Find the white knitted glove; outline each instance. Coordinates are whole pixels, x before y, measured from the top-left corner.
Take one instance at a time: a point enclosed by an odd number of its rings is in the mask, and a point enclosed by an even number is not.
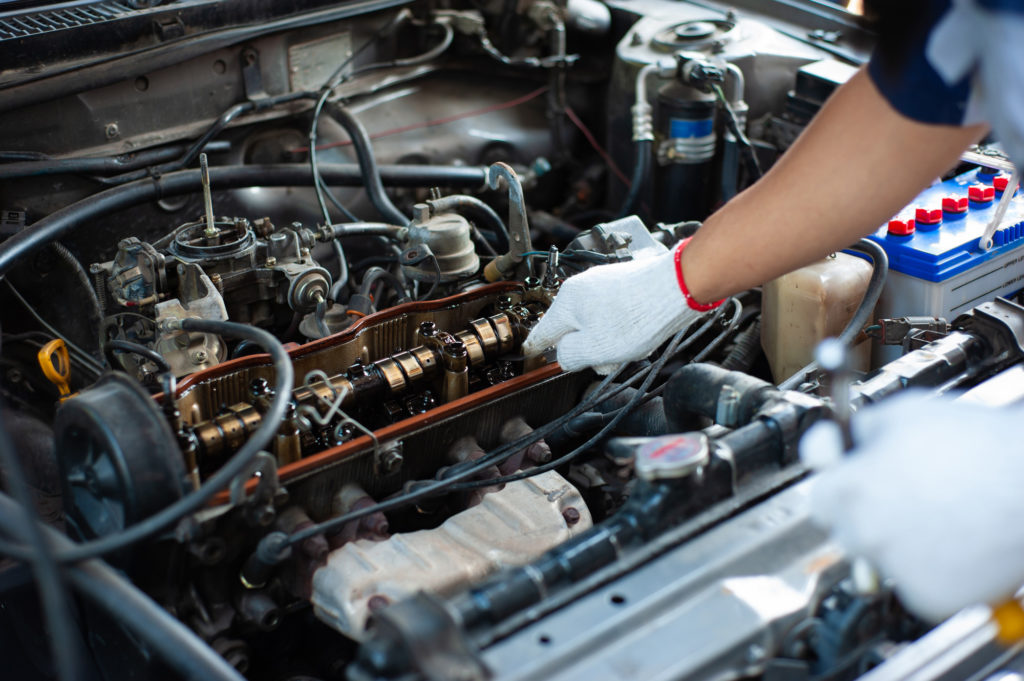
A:
[[[592,366],[599,374],[608,374],[620,364],[646,357],[673,334],[688,326],[702,314],[689,307],[678,286],[672,251],[660,255],[623,263],[596,266],[565,281],[550,308],[529,335],[523,346],[526,355],[535,355],[557,344],[557,360],[564,370],[571,372]]]
[[[1024,42],[1019,38],[1024,32],[1024,15],[1020,11],[1019,3],[992,3],[981,0],[955,0],[929,36],[926,53],[929,63],[948,84],[952,85],[966,77],[971,77],[971,90],[964,117],[963,125],[981,122],[990,123],[997,140],[1018,168],[1024,168],[1024,113],[1019,105],[1018,94],[1024,90]]]
[[[823,471],[815,479],[811,496],[812,514],[822,525],[830,527],[837,542],[853,555],[867,558],[887,577],[894,580],[896,592],[907,607],[928,620],[939,621],[972,604],[996,605],[1010,598],[1024,582],[1024,412],[1019,408],[989,408],[943,398],[926,399],[921,393],[907,393],[856,414],[853,419],[854,452],[843,458],[839,430],[832,422],[816,424],[801,441],[801,455],[806,463]]]

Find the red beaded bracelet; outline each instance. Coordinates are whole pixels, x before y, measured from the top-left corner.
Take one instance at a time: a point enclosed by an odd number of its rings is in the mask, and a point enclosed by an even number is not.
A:
[[[683,276],[681,259],[683,250],[692,238],[692,236],[681,241],[674,249],[674,263],[677,282],[683,296],[688,306],[692,309],[699,312],[705,312],[716,308],[724,302],[724,299],[712,303],[706,304],[699,303],[692,297],[686,284]]]

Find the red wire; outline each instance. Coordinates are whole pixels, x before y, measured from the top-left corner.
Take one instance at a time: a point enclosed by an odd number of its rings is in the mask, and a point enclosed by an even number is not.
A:
[[[617,165],[607,152],[602,148],[593,135],[568,105],[565,109],[566,114],[571,121],[582,133],[589,143],[602,158],[614,174],[624,183],[627,188],[631,187],[631,182],[618,167]]]
[[[369,137],[374,140],[415,130],[436,126],[515,107],[528,102],[546,93],[549,88],[545,86],[517,98],[501,103],[424,122],[416,123],[372,134]],[[592,147],[601,157],[610,169],[628,189],[631,185],[629,178],[621,171],[617,165],[571,108],[566,105],[565,112],[570,120],[581,132]],[[352,145],[351,139],[316,146],[318,151],[326,149]],[[298,147],[290,150],[295,153],[307,152],[309,147]]]
[[[385,137],[411,131],[445,124],[468,118],[482,115],[515,107],[530,101],[547,92],[548,87],[544,86],[515,99],[481,108],[456,114],[438,119],[413,124],[371,134],[370,138],[374,140]],[[318,151],[326,149],[351,145],[351,140],[345,140],[316,146]],[[289,150],[298,153],[309,151],[308,147],[300,147]]]

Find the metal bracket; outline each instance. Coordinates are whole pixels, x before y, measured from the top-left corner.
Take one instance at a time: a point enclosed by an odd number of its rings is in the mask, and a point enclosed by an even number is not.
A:
[[[995,232],[1001,224],[1018,186],[1021,178],[1021,174],[1019,170],[1014,167],[1006,189],[992,217],[983,234],[979,239],[978,246],[979,250],[984,251],[990,250],[993,246],[993,237]]]
[[[499,162],[488,167],[486,177],[488,186],[492,189],[498,189],[503,181],[508,191],[509,209],[509,218],[508,222],[510,242],[508,252],[491,261],[484,271],[485,278],[492,282],[510,276],[526,258],[525,272],[532,275],[532,268],[525,253],[532,251],[532,246],[524,201],[522,185],[515,171],[507,164]]]
[[[596,225],[589,231],[584,231],[569,245],[569,249],[594,251],[611,256],[614,262],[621,262],[646,257],[664,254],[667,250],[666,246],[658,241],[637,216],[629,216],[609,222]]]
[[[160,41],[167,41],[183,37],[185,34],[185,27],[180,17],[164,17],[154,20],[153,25],[153,30]]]
[[[257,475],[257,484],[250,498],[264,502],[272,501],[279,486],[276,459],[267,452],[259,452],[250,465],[238,476],[233,479],[229,488],[229,495],[231,506],[239,506],[246,500],[245,493],[245,486],[250,478]]]
[[[522,188],[518,176],[510,166],[501,162],[497,162],[488,167],[486,180],[491,189],[499,189],[502,179],[508,191],[509,211],[510,253],[519,255],[532,250]]]
[[[360,652],[360,665],[349,678],[360,679],[380,678],[382,670],[407,669],[417,672],[429,681],[485,681],[490,675],[453,615],[437,597],[421,592],[415,596],[385,608],[373,615],[373,635]]]
[[[993,301],[984,303],[954,320],[953,328],[965,331],[982,339],[991,349],[988,365],[992,367],[999,367],[1017,361],[1024,356],[1024,307],[1000,297]]]
[[[262,80],[262,76],[259,59],[259,52],[250,45],[242,49],[241,59],[243,79],[246,97],[249,101],[256,102],[268,98]]]
[[[375,433],[344,412],[341,407],[348,394],[348,389],[340,390],[336,389],[327,374],[321,370],[315,369],[307,373],[303,382],[303,386],[312,390],[318,381],[324,384],[331,392],[332,401],[320,396],[319,401],[328,409],[322,417],[314,406],[303,405],[298,408],[298,413],[311,422],[323,427],[328,426],[337,415],[342,419],[334,427],[335,436],[340,438],[340,431],[346,424],[351,425],[365,434],[371,439],[374,453],[375,461],[381,459],[381,450],[379,441]]]

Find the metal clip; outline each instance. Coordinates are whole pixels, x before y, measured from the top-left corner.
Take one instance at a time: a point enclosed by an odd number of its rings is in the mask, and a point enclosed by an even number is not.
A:
[[[247,99],[255,103],[268,98],[262,80],[262,76],[259,59],[259,53],[254,47],[247,47],[242,50],[241,56],[242,58],[242,72],[245,91]]]
[[[279,485],[278,480],[276,459],[266,452],[260,451],[250,465],[239,475],[232,480],[229,489],[229,498],[232,506],[240,506],[245,499],[245,486],[249,479],[255,476],[258,480],[252,498],[271,501]]]
[[[1018,186],[1020,179],[1020,170],[1014,167],[1008,184],[990,222],[987,226],[983,234],[979,239],[978,246],[979,250],[984,251],[990,250],[993,246],[993,237],[996,230],[1000,226]]]
[[[302,415],[322,427],[327,427],[336,416],[340,416],[342,420],[334,427],[334,436],[340,440],[340,431],[345,425],[350,424],[365,434],[372,440],[375,460],[379,460],[381,456],[380,443],[375,434],[341,409],[341,405],[348,394],[348,389],[338,390],[331,381],[329,376],[323,370],[315,369],[306,374],[304,378],[304,384],[328,409],[324,416],[320,416],[319,412],[313,407],[306,405],[299,406],[298,410]],[[325,385],[331,393],[332,399],[328,400],[318,395],[315,390],[317,380]]]

